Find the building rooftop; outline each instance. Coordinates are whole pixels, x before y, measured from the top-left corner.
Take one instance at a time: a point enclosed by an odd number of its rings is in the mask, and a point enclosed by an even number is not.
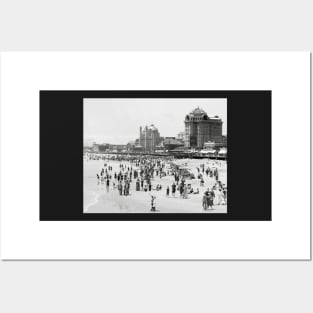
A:
[[[191,115],[200,115],[207,114],[205,111],[198,106],[198,107],[191,111],[190,114]]]
[[[218,120],[222,119],[220,117],[216,115],[213,117],[209,117],[205,111],[201,108],[198,105],[198,107],[191,111],[191,112],[186,116],[190,118],[197,117],[197,118],[202,117],[207,118],[213,120],[215,119]]]
[[[155,124],[151,124],[148,128],[152,130],[157,130],[157,128],[153,125]]]

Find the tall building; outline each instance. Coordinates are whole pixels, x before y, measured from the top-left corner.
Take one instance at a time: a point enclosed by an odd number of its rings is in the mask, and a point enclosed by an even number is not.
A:
[[[198,107],[185,116],[185,147],[190,148],[194,148],[201,149],[204,147],[204,143],[208,141],[212,141],[216,143],[222,143],[222,120],[217,116],[213,117],[209,117],[205,111]]]
[[[140,127],[139,142],[145,152],[154,152],[156,147],[160,142],[161,141],[160,134],[157,128],[156,128],[153,124],[149,126],[145,126],[145,128]]]

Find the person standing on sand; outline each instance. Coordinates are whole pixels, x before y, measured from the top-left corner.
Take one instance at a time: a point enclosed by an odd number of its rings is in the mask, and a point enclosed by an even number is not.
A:
[[[208,198],[209,194],[208,196],[208,191],[205,191],[202,199],[202,205],[204,210],[207,210],[208,206]]]
[[[151,196],[151,211],[154,211],[152,212],[156,211],[156,197],[155,196]]]
[[[130,189],[130,182],[128,182],[127,185],[127,196],[129,196],[130,192],[129,193]]]
[[[106,191],[109,192],[109,188],[110,182],[109,178],[107,176],[106,185]]]
[[[219,188],[218,197],[218,205],[220,205],[224,204],[224,198],[223,193],[221,188]]]
[[[181,182],[179,186],[180,196],[182,198],[183,198],[184,186],[182,182]]]
[[[119,195],[122,196],[122,184],[120,180],[118,186]]]
[[[212,191],[214,195],[215,204],[219,204],[219,191],[216,186],[215,184],[212,189]]]
[[[208,208],[211,208],[213,211],[213,204],[215,195],[213,191],[213,188],[212,191],[208,191],[208,199],[207,197],[208,201]]]
[[[169,195],[170,189],[168,185],[166,191],[166,196],[169,197]]]
[[[172,188],[172,196],[175,197],[176,190],[176,186],[174,182],[173,181]]]
[[[227,203],[227,187],[225,186],[224,185],[223,190],[224,202],[226,206]]]

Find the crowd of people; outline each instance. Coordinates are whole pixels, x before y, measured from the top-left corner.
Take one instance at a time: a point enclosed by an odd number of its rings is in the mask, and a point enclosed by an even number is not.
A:
[[[202,199],[202,206],[204,210],[213,210],[215,205],[227,205],[227,187],[219,179],[219,171],[217,166],[209,166],[202,163],[197,169],[196,176],[190,173],[190,175],[184,175],[179,171],[179,166],[175,165],[169,160],[147,156],[137,157],[122,157],[118,158],[119,164],[119,168],[114,170],[110,164],[110,160],[106,159],[100,172],[95,175],[99,184],[105,184],[108,193],[110,189],[117,190],[120,196],[130,196],[132,191],[131,184],[133,181],[134,185],[133,193],[142,191],[149,193],[151,197],[151,211],[156,211],[156,195],[151,195],[151,191],[160,191],[164,190],[165,196],[168,197],[187,199],[193,195],[201,194],[198,187],[192,188],[195,184],[190,183],[192,179],[198,179],[200,189],[205,188]],[[155,178],[159,178],[159,182],[164,177],[170,177],[172,183],[168,185],[168,179],[164,180],[164,184],[160,183],[153,185]],[[210,182],[205,187],[205,179]]]

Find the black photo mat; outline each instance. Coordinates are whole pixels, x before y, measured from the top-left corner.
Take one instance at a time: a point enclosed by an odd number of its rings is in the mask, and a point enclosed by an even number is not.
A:
[[[158,221],[271,221],[272,213],[271,203],[272,198],[271,165],[271,91],[205,91],[200,91],[39,91],[40,121],[40,221]],[[227,213],[100,213],[84,214],[83,209],[83,102],[84,98],[227,98]]]

